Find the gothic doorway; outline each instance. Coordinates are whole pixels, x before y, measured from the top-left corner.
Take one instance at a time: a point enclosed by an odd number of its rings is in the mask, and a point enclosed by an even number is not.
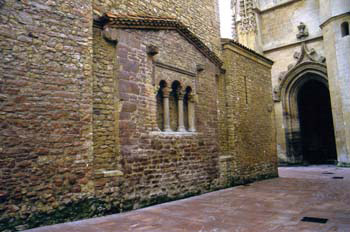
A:
[[[279,161],[291,164],[306,163],[312,164],[333,163],[337,160],[336,146],[335,139],[332,116],[331,103],[328,85],[327,70],[325,65],[321,63],[312,61],[303,61],[292,68],[284,74],[278,87],[275,91],[275,101],[277,105],[281,101],[281,107],[283,115],[283,127],[285,134],[285,140],[286,156]]]
[[[317,80],[317,77],[310,77],[303,77],[308,80],[299,88],[297,96],[297,103],[300,127],[301,147],[303,162],[315,164],[335,163],[337,157],[332,115],[329,91],[327,85]],[[305,74],[308,75],[316,75],[314,74]]]

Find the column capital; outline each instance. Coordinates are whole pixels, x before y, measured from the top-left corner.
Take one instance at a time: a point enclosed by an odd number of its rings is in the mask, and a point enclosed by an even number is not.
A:
[[[178,98],[179,100],[183,100],[185,95],[185,92],[180,90],[177,91]]]
[[[164,98],[169,98],[169,97],[171,90],[169,87],[165,87],[161,89],[162,93]]]
[[[197,100],[197,95],[194,93],[190,93],[188,96],[188,100],[193,103],[195,103]]]

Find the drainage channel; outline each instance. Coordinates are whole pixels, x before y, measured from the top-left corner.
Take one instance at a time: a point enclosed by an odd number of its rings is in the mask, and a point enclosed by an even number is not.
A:
[[[327,223],[328,219],[323,218],[309,217],[303,217],[301,220],[301,221],[306,222],[319,223],[323,224]]]

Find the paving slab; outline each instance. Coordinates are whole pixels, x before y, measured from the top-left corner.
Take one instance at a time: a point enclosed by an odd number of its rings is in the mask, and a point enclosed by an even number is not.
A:
[[[60,232],[64,231],[71,232],[121,232],[130,231],[175,232],[179,231],[222,232],[332,232],[350,232],[350,168],[341,168],[330,165],[295,167],[279,167],[279,178],[256,182],[246,186],[239,186],[185,199],[129,212],[96,218],[27,230],[27,232]],[[311,217],[328,219],[327,223],[304,222],[300,220],[304,217]],[[334,175],[344,177],[343,179],[333,179]]]

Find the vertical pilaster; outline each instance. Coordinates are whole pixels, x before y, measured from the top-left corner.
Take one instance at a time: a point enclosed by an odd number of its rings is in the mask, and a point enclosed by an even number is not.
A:
[[[189,97],[188,104],[188,116],[189,130],[190,132],[194,132],[196,131],[195,126],[195,109],[194,111],[195,107],[194,108],[195,104],[195,100],[194,95],[191,94]]]

